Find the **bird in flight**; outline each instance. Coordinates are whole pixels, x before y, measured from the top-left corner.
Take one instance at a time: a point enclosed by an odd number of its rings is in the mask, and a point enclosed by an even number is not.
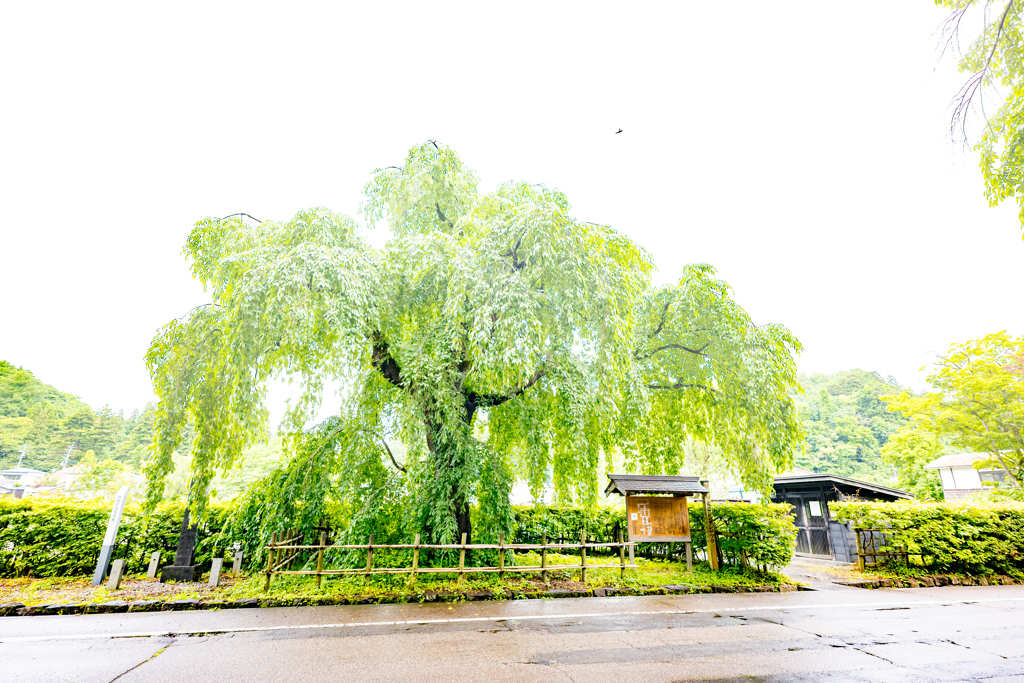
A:
[[[622,131],[624,130],[620,128],[614,133],[617,134],[624,132]]]

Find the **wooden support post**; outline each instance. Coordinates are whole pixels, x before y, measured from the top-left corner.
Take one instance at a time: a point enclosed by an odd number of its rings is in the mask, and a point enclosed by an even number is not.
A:
[[[321,575],[323,563],[324,548],[326,544],[326,531],[320,531],[319,542],[320,548],[318,549],[317,560],[317,570],[316,581],[317,589],[320,590],[322,577]]]
[[[860,530],[855,529],[854,533],[855,533],[856,542],[858,558],[859,568],[861,572],[865,572],[865,567],[864,552]]]
[[[367,580],[370,580],[372,568],[373,550],[374,534],[370,534],[367,548],[368,550],[367,555],[366,576]]]
[[[415,536],[414,542],[412,566],[411,580],[414,584],[417,578],[419,554],[420,535],[418,532]]]
[[[709,493],[702,493],[704,513],[704,517],[708,560],[712,570],[719,570],[718,546],[715,529],[708,497]],[[704,480],[700,483],[707,488],[708,480]]]
[[[498,558],[499,578],[503,580],[504,570],[504,551],[503,547],[504,543],[504,533],[499,531],[498,546],[499,544],[498,554]]]
[[[546,532],[542,532],[541,546],[542,544],[541,554],[542,580],[546,586],[549,582],[548,573],[546,569],[546,551],[547,539]]]
[[[693,573],[692,560],[692,543],[688,541],[685,544],[686,558],[687,568],[687,572],[691,574]]]
[[[277,532],[273,532],[271,536],[268,551],[268,559],[265,582],[264,592],[267,592],[270,588],[272,572],[274,565],[274,552],[273,547],[276,541],[277,536]]]
[[[626,567],[625,566],[625,552],[623,542],[623,534],[620,528],[618,535],[619,548],[620,564],[620,579],[624,580]]]
[[[586,533],[584,530],[581,534],[580,548],[581,552],[581,583],[586,583]]]
[[[467,533],[463,533],[461,536],[461,545],[459,561],[459,569],[458,582],[460,586],[464,584],[465,575],[464,571],[467,537]]]

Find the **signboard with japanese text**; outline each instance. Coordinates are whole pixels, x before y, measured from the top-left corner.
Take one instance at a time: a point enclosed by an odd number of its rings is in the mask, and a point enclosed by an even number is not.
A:
[[[687,499],[683,497],[660,497],[627,495],[626,500],[629,540],[641,542],[691,542],[688,513]]]

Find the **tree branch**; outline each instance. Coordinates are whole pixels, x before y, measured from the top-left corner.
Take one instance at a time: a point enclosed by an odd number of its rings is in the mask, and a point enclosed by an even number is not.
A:
[[[448,219],[440,207],[438,202],[435,202],[435,206],[436,210],[438,216],[441,221],[447,224],[451,227],[454,227],[454,222]]]
[[[477,408],[482,407],[496,407],[520,395],[535,384],[544,376],[546,371],[538,368],[523,386],[502,394],[478,394],[472,391],[466,395],[465,404],[467,419],[471,420]]]
[[[647,387],[656,390],[667,390],[689,388],[697,388],[712,392],[716,392],[718,390],[699,384],[681,382],[671,385],[666,385],[648,384]]]
[[[680,344],[667,344],[657,348],[642,356],[637,356],[638,359],[646,359],[661,351],[669,349],[679,349],[698,355],[705,356],[704,352],[710,344],[710,340],[698,349],[693,349]]]
[[[666,302],[662,312],[660,322],[657,328],[649,336],[650,339],[658,335],[663,329],[666,322],[666,315],[672,301],[670,300]]]
[[[401,388],[405,388],[405,383],[401,376],[401,371],[399,366],[395,360],[390,356],[388,343],[382,339],[380,332],[375,332],[371,335],[372,345],[372,356],[371,361],[373,366],[380,372],[383,377],[395,386]]]

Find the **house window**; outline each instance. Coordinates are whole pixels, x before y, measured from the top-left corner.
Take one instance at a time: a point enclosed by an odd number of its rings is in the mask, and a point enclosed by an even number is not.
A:
[[[1002,470],[983,470],[978,472],[981,482],[990,482],[998,484],[1005,482],[1005,472]]]

